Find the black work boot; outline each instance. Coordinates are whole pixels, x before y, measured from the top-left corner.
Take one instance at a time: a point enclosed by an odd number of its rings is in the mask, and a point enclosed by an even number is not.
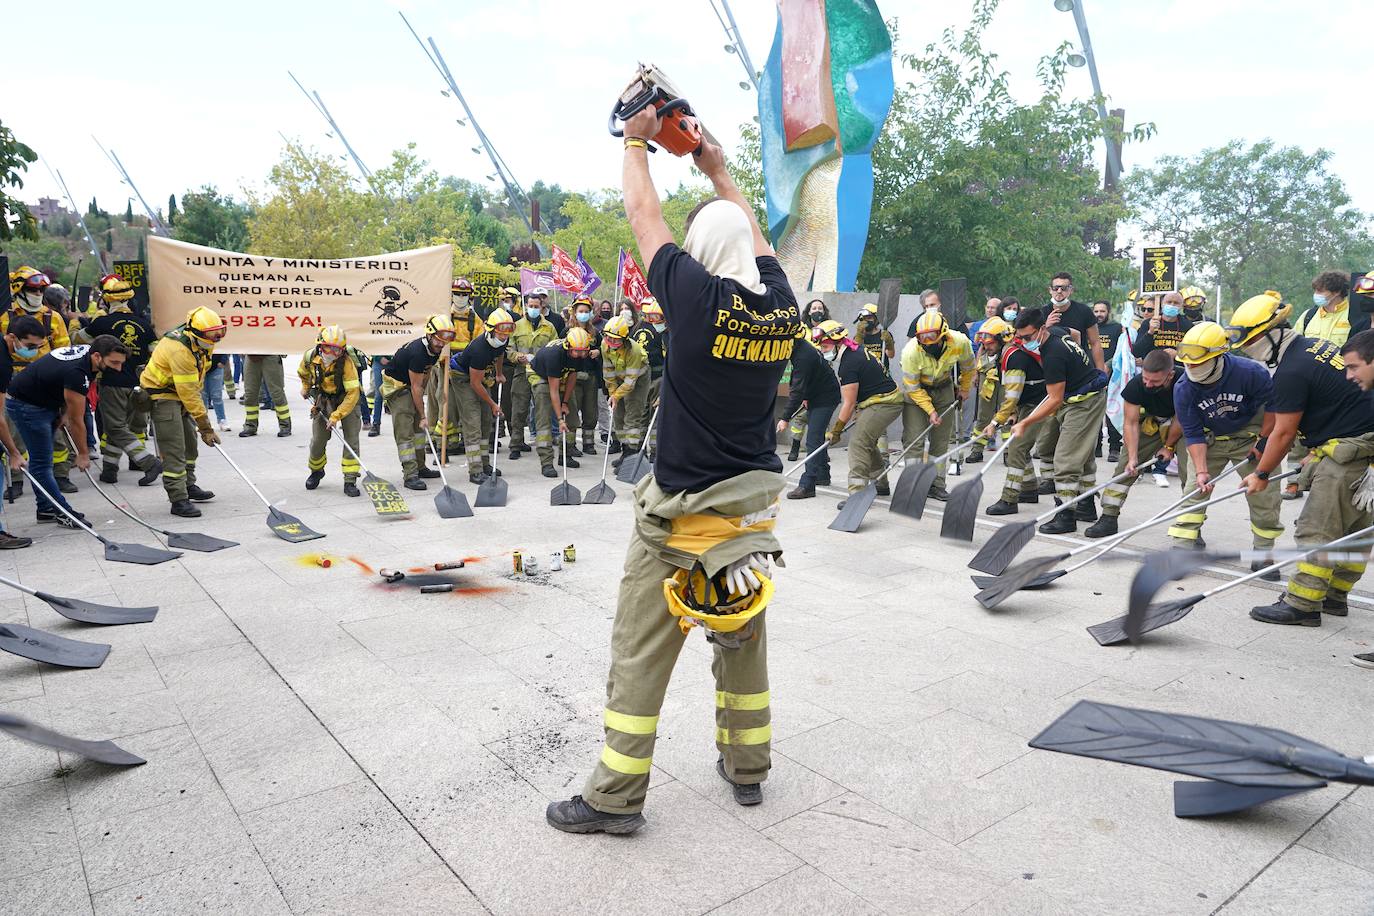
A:
[[[886,478],[876,481],[875,490],[878,496],[890,496],[890,485]]]
[[[1120,447],[1109,447],[1107,459],[1108,463],[1115,465],[1120,459]]]
[[[607,447],[608,453],[613,455],[621,452],[622,446],[618,439],[612,436]]]
[[[1067,534],[1076,532],[1077,526],[1073,508],[1059,510],[1048,522],[1041,525],[1038,530],[1045,534]]]
[[[359,488],[357,486],[355,481],[349,480],[344,482],[343,489],[344,494],[349,497],[357,497],[361,495]]]
[[[1039,501],[1039,495],[1038,491],[1023,491],[1018,494],[1018,504],[1037,505]]]
[[[427,484],[418,476],[412,476],[404,479],[403,486],[408,489],[420,491],[427,490]]]
[[[418,469],[418,477],[425,479],[438,479],[441,475],[439,470],[423,466]]]
[[[1111,536],[1118,533],[1118,516],[1103,514],[1095,523],[1085,530],[1084,535],[1089,538],[1096,539]]]
[[[200,517],[202,513],[188,498],[172,501],[170,510],[171,514],[181,517],[192,518]]]
[[[985,514],[992,516],[996,516],[1017,514],[1019,510],[1017,504],[1000,498],[985,509]]]
[[[1348,616],[1348,607],[1347,594],[1338,592],[1328,592],[1323,601],[1321,612],[1330,616],[1343,617]],[[1279,579],[1276,573],[1274,580]]]
[[[102,465],[99,477],[99,482],[107,484],[118,484],[118,466]]]
[[[280,424],[278,434],[277,432],[277,437],[290,437],[292,434],[292,427],[290,421]]]
[[[594,442],[590,440],[585,440],[581,446],[581,450],[584,455],[595,456],[597,453]]]
[[[542,475],[547,478],[554,478],[559,476],[557,472],[552,464],[544,464],[541,468]]]
[[[214,499],[215,493],[203,489],[194,484],[189,484],[187,490],[189,499],[196,502],[207,501]]]
[[[949,494],[946,487],[936,484],[931,487],[928,494],[928,499],[943,502],[949,500]]]
[[[310,472],[305,482],[305,488],[308,490],[313,490],[317,488],[321,480],[324,478],[325,474],[323,470],[319,470]]]
[[[68,494],[79,492],[79,488],[66,477],[57,477],[58,488],[61,493]]]
[[[1037,491],[1038,495],[1048,495],[1052,496],[1056,494],[1056,486],[1055,481],[1051,478],[1047,478],[1039,481]]]
[[[512,461],[519,460],[523,450],[513,445],[509,450],[508,455],[508,459]]]
[[[586,803],[579,794],[569,800],[552,802],[546,807],[546,819],[551,826],[563,832],[576,833],[604,833],[620,835],[631,834],[646,824],[643,814],[609,814],[598,811]]]
[[[786,494],[787,498],[795,500],[813,498],[815,497],[816,493],[814,488],[806,488],[799,485],[794,489]]]
[[[1250,568],[1251,573],[1267,568],[1266,572],[1259,577],[1266,581],[1276,582],[1280,580],[1280,572],[1274,565],[1273,560],[1264,560],[1260,561],[1252,561]],[[1340,616],[1344,616],[1344,610]]]
[[[567,453],[566,460],[566,466],[571,469],[575,469],[580,467],[580,463],[573,457],[571,450]],[[564,456],[560,454],[558,457],[558,463],[562,466],[565,462]]]
[[[573,443],[570,440],[566,448],[567,448],[567,454],[572,458],[578,458],[583,457],[583,452]],[[569,467],[573,467],[576,465],[569,465]]]
[[[980,448],[975,448],[970,451],[969,456],[965,459],[965,463],[972,464],[981,463],[984,459],[984,451]]]
[[[1250,617],[1258,621],[1272,624],[1317,627],[1322,626],[1321,613],[1304,611],[1290,605],[1281,597],[1272,605],[1254,607],[1249,613]]]
[[[245,424],[243,428],[239,431],[238,437],[253,437],[257,435],[257,428],[256,424],[252,425]]]
[[[763,799],[762,784],[740,784],[730,780],[727,774],[723,757],[718,757],[717,766],[717,772],[725,781],[731,785],[734,799],[740,806],[752,806],[760,804]]]
[[[801,444],[799,440],[793,439],[791,442],[787,458],[788,462],[794,462],[798,460],[800,453]]]
[[[619,469],[624,461],[638,452],[638,448],[631,448],[626,446],[621,449],[618,457],[610,463],[613,469]]]
[[[1079,521],[1088,522],[1095,522],[1098,518],[1094,497],[1090,497],[1074,505],[1075,520]]]
[[[160,459],[154,458],[151,464],[143,471],[143,475],[138,482],[138,486],[145,487],[154,483],[161,476],[164,466],[163,462]]]

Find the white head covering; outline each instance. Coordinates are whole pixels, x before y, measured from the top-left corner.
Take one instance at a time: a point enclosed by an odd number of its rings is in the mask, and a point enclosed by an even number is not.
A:
[[[734,280],[746,290],[762,296],[766,291],[760,279],[755,259],[753,233],[748,217],[738,205],[728,200],[715,200],[698,211],[686,235],[684,250],[713,275]]]

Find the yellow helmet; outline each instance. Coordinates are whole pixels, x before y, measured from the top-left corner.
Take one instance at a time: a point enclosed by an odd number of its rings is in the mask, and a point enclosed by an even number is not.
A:
[[[922,344],[933,344],[944,340],[948,335],[949,330],[948,323],[943,313],[935,309],[927,309],[918,319],[916,325],[916,338]]]
[[[590,350],[592,346],[592,339],[590,333],[582,328],[575,327],[567,331],[566,336],[563,341],[564,348],[570,350]]]
[[[1195,366],[1213,359],[1226,353],[1230,348],[1226,330],[1214,322],[1205,321],[1196,324],[1186,332],[1176,350],[1177,360],[1185,365]]]
[[[217,341],[223,338],[227,332],[227,326],[217,312],[207,307],[195,307],[188,312],[186,319],[186,327],[194,335],[208,341]]]
[[[663,591],[669,612],[678,619],[678,624],[683,633],[688,633],[693,626],[702,625],[712,631],[730,633],[738,631],[766,608],[774,593],[772,579],[760,572],[755,572],[761,583],[758,589],[741,593],[733,592],[725,582],[723,571],[712,577],[708,577],[699,563],[689,570],[680,569],[671,577],[663,580]]]
[[[993,317],[985,320],[980,327],[977,336],[981,339],[999,339],[1006,342],[1014,335],[1014,328],[1007,322],[999,317]]]
[[[819,323],[812,331],[813,340],[819,341],[824,338],[834,341],[841,341],[847,338],[848,334],[843,325],[832,319],[828,319]]]
[[[28,265],[24,265],[10,273],[11,294],[16,295],[22,292],[39,291],[52,283],[47,275]]]
[[[1352,288],[1355,294],[1367,296],[1374,296],[1374,271],[1370,271],[1365,275],[1357,279]]]
[[[441,340],[452,341],[457,335],[452,320],[448,314],[437,314],[429,317],[425,326],[425,335],[430,336],[438,336]]]
[[[856,322],[876,321],[878,317],[878,305],[869,303],[862,306],[859,313],[856,318]]]
[[[1207,299],[1207,295],[1202,289],[1195,286],[1189,286],[1180,291],[1186,305],[1194,307],[1200,307],[1206,304]]]
[[[664,317],[662,309],[655,297],[647,297],[641,302],[640,315],[643,320],[647,322],[653,323],[655,319],[662,321]]]
[[[607,321],[602,330],[603,335],[619,339],[623,339],[627,338],[631,331],[631,322],[623,316],[618,315]]]
[[[1239,349],[1264,333],[1284,323],[1292,312],[1292,305],[1283,302],[1281,294],[1276,291],[1270,290],[1244,301],[1233,313],[1225,328],[1232,349]]]
[[[99,287],[102,299],[107,302],[123,302],[132,298],[134,294],[133,286],[122,277],[114,273],[103,276],[99,282]]]
[[[347,346],[347,341],[346,334],[341,326],[333,325],[324,328],[320,331],[317,337],[317,343],[321,345],[342,349]]]
[[[503,308],[497,308],[491,312],[486,320],[488,327],[494,330],[500,328],[504,325],[510,326],[504,329],[509,332],[513,329],[515,319],[511,314]]]

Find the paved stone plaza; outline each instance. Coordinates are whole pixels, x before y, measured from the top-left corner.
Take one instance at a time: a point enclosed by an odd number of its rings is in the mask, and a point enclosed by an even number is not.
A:
[[[94,538],[32,523],[32,496],[6,509],[11,529],[37,538],[34,548],[0,555],[0,573],[50,591],[112,603],[161,605],[153,624],[84,628],[13,592],[4,593],[0,619],[114,645],[102,669],[67,672],[0,655],[0,708],[84,738],[111,738],[150,762],[134,769],[112,769],[0,737],[0,913],[156,913],[839,914],[1368,913],[1374,910],[1374,790],[1336,785],[1232,816],[1192,822],[1172,817],[1172,775],[1033,750],[1026,741],[1081,697],[1283,727],[1352,755],[1374,752],[1374,674],[1348,662],[1374,644],[1369,600],[1319,629],[1264,627],[1244,612],[1275,597],[1275,585],[1234,589],[1137,647],[1099,648],[1083,627],[1122,614],[1134,563],[1100,564],[987,612],[974,603],[965,565],[973,548],[939,540],[938,504],[921,523],[889,514],[881,500],[857,535],[827,531],[834,498],[786,503],[778,531],[788,554],[769,621],[775,756],[763,806],[739,809],[716,773],[710,650],[699,633],[689,638],[663,712],[645,829],[631,838],[565,836],[543,823],[546,802],[578,792],[597,755],[614,595],[631,524],[629,487],[611,507],[552,508],[536,460],[506,463],[511,505],[464,520],[439,520],[430,493],[409,493],[414,519],[380,522],[366,500],[342,497],[335,448],[321,489],[305,492],[306,412],[297,402],[295,437],[226,438],[226,447],[266,493],[328,538],[294,546],[270,535],[263,506],[215,454],[201,455],[200,483],[219,494],[200,521],[170,520],[160,488],[139,489],[126,471],[117,493],[158,525],[242,540],[241,547],[149,567],[104,563]],[[420,566],[469,557],[454,593],[421,596],[409,583],[384,584],[373,569]],[[74,503],[110,537],[152,543],[80,480]],[[520,547],[541,559],[574,542],[578,562],[533,581],[512,579],[510,551]],[[1204,532],[1213,546],[1246,547],[1248,528],[1238,499],[1216,511]],[[378,474],[400,482],[389,432],[364,442],[363,457]],[[1128,524],[1172,500],[1175,492],[1140,484],[1125,507]],[[599,474],[599,456],[572,477],[585,493]],[[1222,581],[1205,573],[1180,586],[1189,594]],[[1142,549],[1166,545],[1159,529],[1138,538]],[[1000,466],[988,473],[985,505],[1001,484]]]

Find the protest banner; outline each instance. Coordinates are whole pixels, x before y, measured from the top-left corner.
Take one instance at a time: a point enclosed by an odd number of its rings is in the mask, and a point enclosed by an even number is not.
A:
[[[541,271],[528,268],[520,268],[520,289],[523,294],[542,288],[546,291],[552,291],[555,285],[552,271]]]
[[[422,335],[428,316],[448,313],[452,272],[452,247],[448,245],[358,258],[318,259],[270,257],[219,250],[151,235],[148,240],[148,285],[155,328],[161,333],[183,322],[187,313],[196,306],[209,306],[221,314],[230,329],[215,351],[233,354],[302,353],[313,345],[321,328],[338,324],[346,332],[349,344],[370,355],[389,355],[407,341]]]

